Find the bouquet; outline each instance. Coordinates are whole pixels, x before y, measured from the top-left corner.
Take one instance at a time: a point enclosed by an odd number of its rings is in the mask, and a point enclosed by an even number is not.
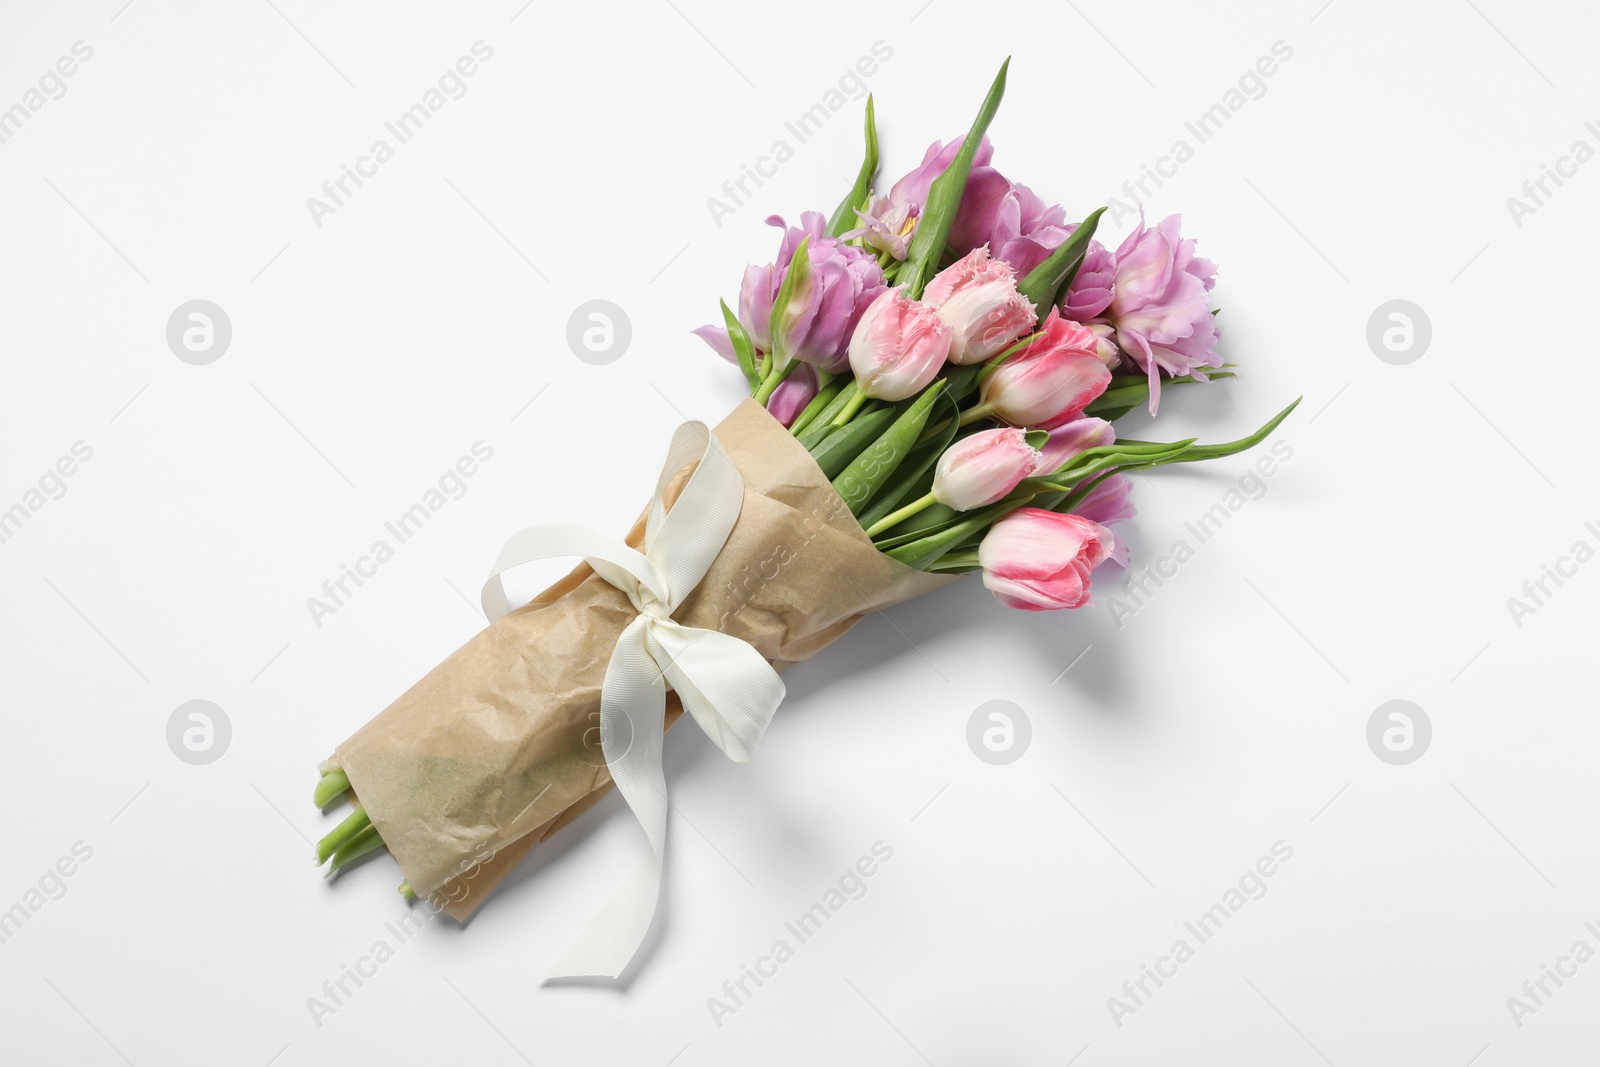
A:
[[[687,711],[731,759],[748,760],[784,693],[779,671],[818,653],[863,617],[975,572],[1002,603],[1031,612],[1085,607],[1099,567],[1128,559],[1116,528],[1132,516],[1129,472],[1232,455],[1265,439],[1295,404],[1243,439],[1220,444],[1122,439],[1114,423],[1140,405],[1155,415],[1163,389],[1232,376],[1218,349],[1213,263],[1197,256],[1177,216],[1136,228],[1113,250],[1095,239],[1103,208],[1076,222],[994,168],[986,133],[1006,87],[1003,65],[966,137],[931,145],[919,166],[881,193],[872,99],[866,100],[865,157],[854,184],[830,217],[808,211],[784,231],[774,262],[746,269],[735,310],[722,303],[722,324],[694,331],[743,373],[751,395],[713,430],[693,421],[677,430],[647,510],[621,541],[572,525],[533,526],[509,539],[482,594],[489,625],[349,739],[323,764],[314,799],[322,810],[347,799],[355,808],[316,848],[331,875],[386,847],[406,873],[400,891],[464,921],[524,855],[617,786],[646,831],[651,850],[591,923],[547,969],[547,976],[618,975],[633,957],[657,906],[667,811],[662,734]],[[529,603],[510,610],[499,576],[524,561],[573,556],[584,562]]]

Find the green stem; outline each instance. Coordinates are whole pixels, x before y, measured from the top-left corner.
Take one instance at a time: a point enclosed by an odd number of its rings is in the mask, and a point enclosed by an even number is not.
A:
[[[947,553],[927,569],[931,571],[951,573],[961,573],[981,568],[976,549],[966,551],[954,551]]]
[[[920,446],[937,437],[949,426],[951,420],[948,417],[930,425],[919,438],[916,444]]]
[[[937,502],[934,493],[930,492],[924,496],[891,513],[875,523],[864,532],[871,538],[918,513]]]
[[[369,825],[348,842],[333,853],[329,873],[330,878],[338,871],[350,865],[358,859],[376,850],[384,847],[384,843],[375,826]]]
[[[980,384],[984,381],[1007,360],[1013,355],[1025,349],[1043,337],[1046,331],[1041,330],[1017,341],[1000,353],[985,362],[978,373],[976,381]]]
[[[325,810],[350,788],[350,780],[343,769],[335,767],[322,777],[314,790],[314,803],[321,810]]]
[[[406,901],[415,901],[416,895],[408,880],[403,882],[398,886],[398,891]]]
[[[354,812],[317,843],[316,860],[318,867],[326,862],[331,855],[370,825],[370,819],[363,808],[357,808]]]
[[[795,420],[790,429],[791,434],[798,438],[828,409],[835,399],[848,383],[844,381],[833,381],[819,388],[819,392]]]
[[[756,401],[764,406],[774,390],[798,367],[799,361],[791,360],[780,369],[775,370],[766,375],[754,395]]]
[[[833,420],[833,426],[841,427],[849,423],[869,398],[864,390],[859,389],[852,395],[844,407]]]
[[[965,426],[990,415],[994,409],[994,405],[980,403],[962,413],[958,420],[958,426]]]

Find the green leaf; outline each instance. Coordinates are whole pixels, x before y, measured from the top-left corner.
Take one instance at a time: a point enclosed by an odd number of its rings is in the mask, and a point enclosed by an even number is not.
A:
[[[875,123],[873,97],[869,94],[866,103],[865,126],[865,156],[854,185],[838,206],[830,220],[828,233],[835,238],[858,225],[857,210],[866,207],[878,163],[878,144]]]
[[[1023,496],[1014,500],[1009,499],[977,513],[967,513],[967,518],[945,529],[887,552],[889,556],[913,568],[925,570],[945,554],[955,548],[972,535],[982,532],[999,519],[1030,502],[1031,497]]]
[[[979,364],[947,366],[945,395],[958,402],[966,398],[976,387],[980,379],[983,365]]]
[[[1085,413],[1112,421],[1136,407],[1147,403],[1149,395],[1149,381],[1146,375],[1114,375],[1109,387],[1085,409]],[[1164,380],[1163,387],[1195,383],[1203,380],[1191,375],[1185,375]],[[1207,372],[1207,381],[1236,377],[1232,371],[1218,370]]]
[[[830,480],[834,479],[896,419],[896,411],[891,406],[859,415],[850,422],[827,435],[810,453]]]
[[[928,283],[937,272],[940,258],[945,250],[973,163],[975,155],[1004,95],[1009,57],[1000,69],[961,148],[945,171],[933,181],[905,262],[899,273],[899,281],[907,286],[910,298],[919,298]]]
[[[1064,242],[1026,276],[1018,288],[1019,293],[1032,302],[1041,320],[1045,318],[1051,306],[1055,304],[1064,286],[1069,285],[1079,268],[1102,215],[1106,208],[1102,207],[1091,213]]]
[[[761,384],[753,343],[748,333],[726,303],[722,300],[721,309],[738,364],[746,379],[752,392]]]
[[[1190,447],[1179,457],[1160,461],[1164,463],[1201,461],[1225,457],[1244,451],[1258,444],[1282,423],[1301,401],[1303,397],[1291,403],[1255,432],[1248,436],[1235,441],[1210,445],[1199,445]],[[1133,446],[1146,445],[1144,442],[1127,441],[1118,443]]]
[[[964,513],[958,512],[943,504],[935,503],[874,538],[874,543],[883,551],[905,545],[944,529],[957,522],[962,521]],[[932,476],[930,472],[928,480],[931,487]]]
[[[940,397],[940,404],[945,410],[941,415],[944,425],[916,445],[858,518],[863,527],[870,527],[910,501],[926,494],[931,486],[933,469],[939,457],[956,435],[958,410],[947,389]],[[899,526],[907,526],[934,509],[930,507]]]
[[[974,384],[980,384],[984,381],[1007,360],[1015,354],[1023,350],[1036,341],[1044,337],[1045,331],[1041,330],[1018,340],[997,355],[977,366],[978,371]]]
[[[810,236],[806,235],[795,250],[779,290],[774,299],[769,320],[769,335],[772,347],[771,355],[773,368],[783,368],[789,361],[791,354],[784,349],[783,343],[786,333],[786,319],[790,305],[798,297],[809,296],[811,269],[809,251]]]
[[[901,464],[916,444],[927,422],[930,413],[942,394],[945,383],[940,380],[927,387],[913,403],[904,409],[884,433],[865,449],[833,480],[832,485],[854,514],[860,514],[882,486]]]

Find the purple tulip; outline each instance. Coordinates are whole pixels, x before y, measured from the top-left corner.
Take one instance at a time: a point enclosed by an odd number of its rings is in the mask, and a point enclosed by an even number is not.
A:
[[[1118,350],[1149,376],[1151,413],[1157,412],[1161,374],[1204,378],[1204,370],[1220,366],[1219,333],[1210,305],[1210,291],[1215,284],[1216,264],[1194,255],[1196,241],[1180,237],[1181,217],[1173,214],[1152,229],[1146,226],[1142,217],[1138,227],[1113,254],[1093,242],[1060,307],[1067,317],[1090,324],[1101,335],[1109,325]]]
[[[746,268],[738,304],[738,317],[759,352],[771,352],[775,345],[769,331],[773,303],[800,243],[809,237],[810,282],[788,310],[782,346],[791,357],[831,373],[841,372],[848,364],[848,342],[863,311],[886,287],[881,269],[872,253],[827,235],[825,217],[818,212],[804,212],[799,227],[789,227],[780,216],[771,216],[765,221],[785,231],[774,263]],[[728,356],[732,350],[725,329],[705,325],[693,332],[721,354]]]
[[[987,244],[994,257],[1010,263],[1019,278],[1023,278],[1069,236],[1071,231],[1061,205],[1047,205],[1025,185],[1012,182],[991,167],[971,175],[951,235],[951,244],[959,251]]]
[[[1098,483],[1073,509],[1073,513],[1105,527],[1110,528],[1134,516],[1136,510],[1130,499],[1132,481],[1124,475],[1114,474]],[[1123,568],[1128,567],[1129,555],[1126,539],[1118,535],[1109,558]]]
[[[1087,324],[1099,316],[1111,305],[1115,275],[1115,259],[1113,253],[1098,242],[1091,240],[1079,269],[1060,304],[1064,317]],[[1075,223],[1068,231],[1077,229]]]
[[[816,396],[819,390],[818,379],[814,368],[807,365],[800,365],[782,382],[775,389],[767,400],[766,407],[770,414],[785,427],[791,426],[802,411]]]
[[[1115,430],[1111,423],[1096,417],[1081,417],[1049,431],[1048,441],[1040,450],[1041,456],[1040,471],[1052,474],[1090,448],[1109,446],[1115,442]]]

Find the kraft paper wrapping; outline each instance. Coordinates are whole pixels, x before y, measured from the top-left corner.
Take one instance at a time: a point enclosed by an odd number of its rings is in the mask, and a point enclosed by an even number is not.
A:
[[[561,581],[475,636],[336,750],[335,757],[416,893],[463,921],[534,846],[575,819],[613,786],[600,752],[598,721],[602,682],[616,639],[636,613],[623,593],[581,565]],[[719,630],[748,642],[779,670],[809,658],[850,629],[867,612],[906,601],[955,579],[911,569],[878,552],[803,446],[759,405],[747,399],[713,431],[747,483],[740,515],[719,557],[673,617],[682,625]],[[668,693],[667,727],[683,714],[675,694]],[[625,540],[639,548],[643,519]]]

